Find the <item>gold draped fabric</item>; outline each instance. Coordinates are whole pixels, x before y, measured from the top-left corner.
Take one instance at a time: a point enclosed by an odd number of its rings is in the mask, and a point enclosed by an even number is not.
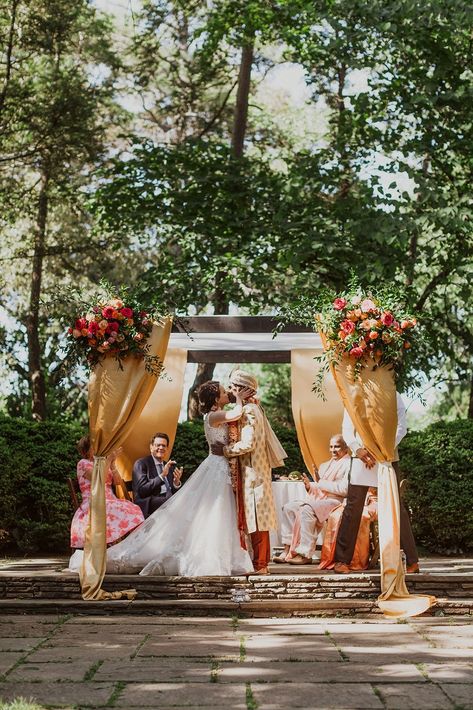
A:
[[[397,422],[396,387],[392,368],[375,366],[363,367],[359,377],[354,378],[354,361],[345,355],[340,362],[331,367],[332,373],[345,407],[363,443],[379,464],[378,473],[378,519],[381,567],[381,594],[378,599],[378,605],[386,616],[401,618],[409,617],[422,613],[435,603],[435,598],[427,595],[410,595],[405,584],[405,577],[400,556],[400,514],[399,499],[396,475],[392,465],[394,457]]]
[[[170,439],[169,456],[174,442],[183,394],[185,373],[187,362],[187,349],[167,349],[164,361],[164,375],[155,386],[141,413],[134,423],[122,445],[122,451],[117,461],[117,466],[124,480],[131,480],[133,464],[139,458],[149,455],[149,441],[152,435],[157,432],[166,432]]]
[[[343,413],[343,406],[340,400],[337,387],[331,375],[327,376],[324,383],[326,402],[311,390],[320,365],[313,358],[322,354],[322,348],[312,350],[300,349],[291,351],[291,367],[292,409],[299,445],[307,468],[311,473],[315,462],[318,466],[328,458],[330,436],[341,432]]]
[[[146,371],[143,360],[131,356],[123,362],[123,369],[119,368],[118,363],[112,358],[105,358],[92,371],[89,381],[88,399],[90,432],[92,447],[95,454],[91,483],[90,508],[89,522],[85,539],[83,561],[80,573],[80,579],[83,599],[98,601],[123,597],[133,598],[135,594],[134,589],[112,594],[101,589],[106,565],[106,519],[105,490],[106,458],[125,441],[139,416],[156,384],[156,377]],[[149,339],[150,355],[156,355],[163,362],[167,347],[172,321],[169,317],[162,322],[154,325]]]

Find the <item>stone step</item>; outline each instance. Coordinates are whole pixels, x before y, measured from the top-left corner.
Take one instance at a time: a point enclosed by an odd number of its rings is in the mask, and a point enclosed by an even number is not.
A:
[[[120,600],[97,602],[69,599],[0,599],[0,614],[50,614],[63,615],[67,614],[108,615],[131,615],[211,616],[268,617],[354,616],[358,617],[381,613],[375,599],[277,600],[259,600],[240,604],[229,601],[197,599],[169,600]],[[473,616],[473,599],[459,599],[438,598],[436,606],[430,609],[425,615],[432,616],[452,615]]]
[[[138,575],[106,575],[103,586],[108,592],[135,587],[140,601],[151,600],[173,601],[198,600],[231,601],[232,589],[236,587],[244,589],[249,593],[252,602],[260,601],[318,601],[352,599],[375,600],[380,593],[380,574],[372,572],[344,575],[322,572],[315,574],[293,573],[289,574],[271,574],[267,576],[231,577],[142,577]],[[0,600],[17,599],[81,599],[78,575],[60,572],[50,572],[1,571],[0,576]],[[431,594],[438,597],[452,599],[473,599],[473,578],[471,574],[429,574],[407,575],[406,582],[411,593]]]

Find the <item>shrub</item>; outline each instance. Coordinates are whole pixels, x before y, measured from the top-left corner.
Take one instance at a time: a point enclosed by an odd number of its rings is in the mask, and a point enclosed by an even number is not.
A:
[[[57,421],[37,422],[0,415],[0,459],[2,463],[0,470],[0,546],[28,553],[40,551],[48,552],[69,550],[69,526],[73,512],[66,483],[67,476],[75,475],[77,456],[75,443],[83,431],[78,426]]]
[[[426,547],[429,551],[441,553],[465,553],[473,551],[473,419],[434,423],[421,432],[414,432],[405,437],[400,446],[400,464],[403,476],[408,479],[406,502],[412,514],[413,531],[418,543]]]

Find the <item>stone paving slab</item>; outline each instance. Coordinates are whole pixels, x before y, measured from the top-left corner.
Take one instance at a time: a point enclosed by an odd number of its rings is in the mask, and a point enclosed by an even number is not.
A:
[[[136,650],[136,646],[128,646],[124,644],[116,647],[103,645],[98,645],[95,647],[87,645],[80,647],[63,647],[41,648],[28,656],[27,661],[34,664],[79,662],[84,659],[88,660],[90,665],[96,661],[105,660],[114,660],[129,659],[131,654]]]
[[[338,662],[342,660],[340,654],[332,642],[327,637],[287,636],[280,635],[276,638],[272,636],[254,636],[244,641],[245,654],[247,662],[294,661],[325,661]]]
[[[411,683],[425,681],[420,671],[413,663],[392,663],[382,666],[373,665],[369,666],[359,664],[343,662],[336,663],[330,662],[282,662],[266,663],[243,663],[231,665],[223,663],[218,672],[219,682],[226,683],[240,682],[261,683],[271,683],[275,682],[298,683],[304,682],[336,684],[342,682],[346,683],[363,681],[368,683],[399,682]]]
[[[24,656],[24,652],[13,652],[5,651],[0,653],[0,674],[4,674],[10,669]]]
[[[173,659],[158,659],[147,657],[125,661],[105,661],[94,676],[94,680],[119,680],[131,682],[146,682],[152,679],[156,682],[210,682],[210,664],[205,660],[201,662],[194,658],[183,661],[177,661]]]
[[[41,682],[24,682],[26,681],[0,683],[0,699],[6,702],[20,696],[28,699],[32,698],[38,703],[63,706],[67,704],[74,706],[81,704],[95,706],[106,704],[112,694],[114,687],[114,683],[104,683],[88,682],[78,683],[58,682],[45,681]]]
[[[440,683],[470,683],[472,696],[473,696],[473,662],[467,663],[461,661],[454,664],[450,663],[430,663],[422,664],[422,669],[428,676],[431,680]]]
[[[161,708],[179,705],[208,708],[212,707],[225,708],[239,708],[246,710],[246,684],[222,685],[218,683],[134,683],[126,686],[115,703],[114,707],[137,707],[142,708],[146,707]]]
[[[148,640],[139,650],[137,657],[171,657],[175,656],[204,658],[215,657],[222,658],[226,657],[231,659],[238,660],[240,656],[240,640],[235,635],[233,638],[227,639],[216,638],[210,642],[207,638],[185,637],[156,639]]]
[[[366,683],[351,684],[342,682],[336,685],[316,685],[302,682],[297,684],[297,691],[293,685],[284,683],[252,684],[251,690],[260,710],[288,710],[288,708],[303,708],[307,710],[321,709],[326,710],[340,710],[347,708],[367,710],[383,708],[382,703],[374,692],[370,684]]]
[[[198,626],[204,628],[230,628],[230,619],[228,616],[223,618],[201,617],[164,617],[148,615],[133,615],[133,621],[127,621],[126,617],[121,617],[120,623],[128,624],[135,627],[135,622],[149,627],[154,625],[171,627],[180,626]],[[117,618],[109,616],[81,615],[72,618],[67,621],[66,626],[72,626],[77,625],[79,626],[103,624],[116,627],[118,623]]]
[[[0,637],[0,651],[22,651],[24,652],[29,651],[34,648],[39,644],[44,642],[47,638],[36,637],[32,638],[24,637],[16,637],[13,636],[9,637]]]
[[[463,710],[473,710],[473,690],[471,685],[458,683],[452,684],[445,684],[441,683],[439,686],[457,708],[461,708]]]
[[[394,652],[385,646],[369,652],[365,652],[361,648],[358,652],[356,649],[347,651],[344,647],[342,652],[347,657],[350,662],[372,665],[378,664],[383,665],[396,662],[424,664],[429,663],[455,663],[459,661],[466,661],[471,660],[472,656],[470,649],[453,649],[449,650],[438,648],[431,648],[417,652],[408,651],[406,652],[398,651]]]
[[[8,680],[17,681],[68,681],[82,681],[85,675],[92,666],[92,662],[87,658],[83,658],[72,662],[29,663],[28,661],[23,663],[8,675]]]
[[[53,632],[57,625],[57,621],[52,621],[49,623],[36,623],[32,621],[29,624],[26,618],[21,616],[21,620],[4,623],[4,622],[0,624],[0,637],[5,638],[36,638],[41,639]]]
[[[443,710],[454,707],[454,703],[451,702],[441,688],[431,683],[417,683],[409,685],[401,684],[384,684],[378,688],[385,707],[389,710],[422,710]]]

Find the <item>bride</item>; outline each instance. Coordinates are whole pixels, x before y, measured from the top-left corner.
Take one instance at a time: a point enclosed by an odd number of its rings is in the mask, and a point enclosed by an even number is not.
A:
[[[107,573],[115,574],[139,572],[143,575],[221,576],[249,574],[254,569],[248,552],[241,547],[237,523],[236,506],[231,482],[229,462],[223,457],[209,453],[206,459],[201,463],[185,485],[148,518],[145,522],[122,541],[107,549]],[[199,388],[199,400],[204,419],[204,430],[209,447],[216,443],[228,444],[228,422],[237,420],[242,416],[243,400],[251,394],[245,389],[238,393],[235,407],[230,411],[224,411],[223,407],[230,401],[224,387],[217,381],[208,381]]]

